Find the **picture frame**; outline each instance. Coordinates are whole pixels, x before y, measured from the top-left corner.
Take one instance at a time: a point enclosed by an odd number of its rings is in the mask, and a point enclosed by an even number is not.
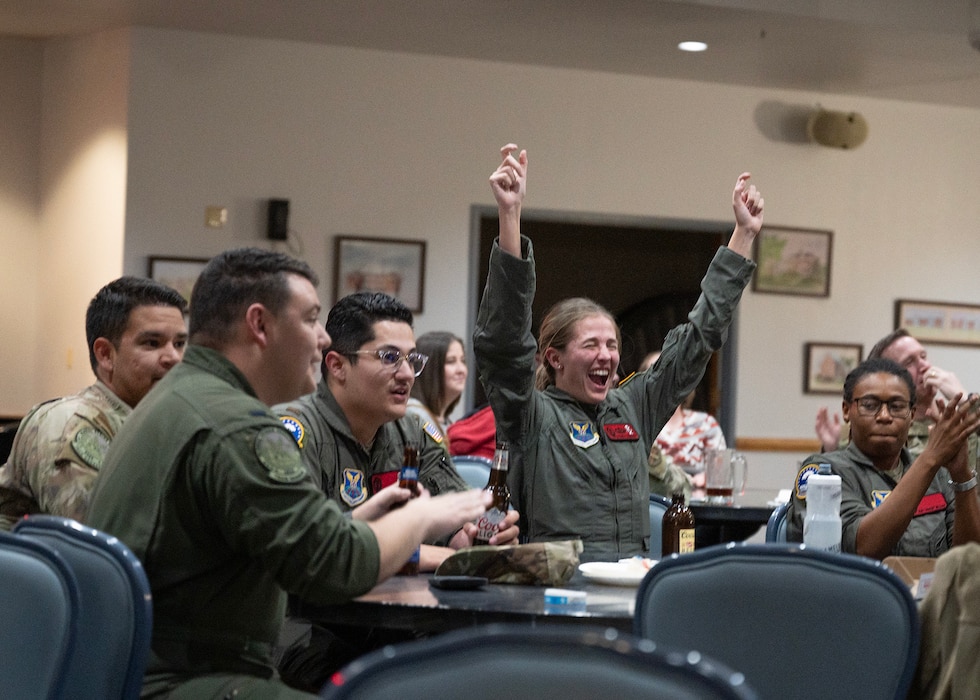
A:
[[[807,342],[804,346],[804,394],[832,394],[840,396],[843,390],[844,381],[848,373],[858,365],[863,358],[863,346],[859,344],[828,342]]]
[[[754,242],[754,257],[758,265],[752,286],[754,292],[821,297],[829,297],[833,231],[772,226],[766,225],[761,231]]]
[[[895,328],[904,328],[922,343],[927,343],[958,346],[980,346],[980,305],[950,302],[944,302],[904,299],[898,299],[895,303]]]
[[[204,267],[209,262],[209,258],[157,256],[150,256],[148,260],[148,276],[152,279],[167,285],[178,291],[189,303],[193,286]]]
[[[414,240],[345,236],[337,236],[335,243],[334,268],[334,302],[349,294],[361,291],[377,291],[387,293],[404,303],[414,314],[423,311],[426,244],[425,240]]]

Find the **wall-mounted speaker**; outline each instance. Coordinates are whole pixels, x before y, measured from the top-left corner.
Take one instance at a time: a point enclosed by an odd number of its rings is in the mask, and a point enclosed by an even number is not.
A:
[[[807,134],[810,140],[824,146],[845,149],[852,149],[861,145],[866,139],[868,135],[868,124],[862,115],[856,112],[847,113],[820,109],[811,114],[807,123]]]
[[[267,237],[272,240],[287,240],[288,234],[289,200],[285,199],[268,199],[268,208]]]

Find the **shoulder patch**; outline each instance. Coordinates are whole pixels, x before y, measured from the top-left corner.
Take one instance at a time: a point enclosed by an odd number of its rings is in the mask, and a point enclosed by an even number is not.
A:
[[[809,463],[801,468],[797,476],[795,486],[795,495],[797,499],[806,500],[807,483],[810,475],[817,473],[819,470],[819,465],[816,463]]]
[[[577,446],[582,448],[586,448],[599,443],[599,437],[591,421],[570,421],[569,426],[570,430],[569,435],[573,443]]]
[[[431,421],[424,421],[422,428],[427,435],[435,442],[438,444],[442,444],[444,440],[444,437],[437,427]]]
[[[95,469],[100,469],[104,459],[105,453],[109,446],[111,440],[103,432],[93,427],[83,427],[76,432],[72,439],[72,448],[80,459],[87,465]]]
[[[269,426],[260,430],[255,439],[254,444],[255,454],[259,461],[267,470],[271,480],[281,483],[295,483],[301,481],[307,474],[297,443],[289,438],[287,434],[275,427]]]
[[[291,434],[300,448],[304,448],[305,434],[305,428],[299,419],[288,415],[280,415],[280,420],[289,433]]]

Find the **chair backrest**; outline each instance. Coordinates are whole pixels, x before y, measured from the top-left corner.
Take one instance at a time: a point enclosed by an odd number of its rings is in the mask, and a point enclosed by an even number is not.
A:
[[[452,457],[452,461],[461,477],[465,480],[470,487],[481,489],[487,486],[493,461],[484,457],[472,455],[466,456],[456,456]]]
[[[595,627],[530,627],[514,623],[458,630],[428,639],[384,648],[364,656],[337,672],[321,692],[321,697],[337,700],[406,699],[441,697],[475,700],[514,700],[559,697],[565,700],[638,697],[673,700],[756,697],[741,675],[696,653],[666,652],[650,642],[614,630]]]
[[[0,532],[0,692],[5,697],[27,700],[65,697],[64,692],[68,662],[74,650],[79,602],[74,576],[68,564],[49,547],[6,532]]]
[[[74,697],[109,699],[139,697],[152,633],[152,602],[149,584],[140,562],[126,546],[116,538],[67,518],[44,515],[31,515],[17,523],[13,532],[24,539],[39,541],[57,551],[71,566],[78,583],[81,610],[77,645],[68,667],[68,688]]]
[[[767,525],[765,536],[766,543],[787,543],[787,521],[788,503],[783,503],[776,508],[770,516]]]
[[[650,540],[650,558],[659,560],[662,554],[662,526],[664,514],[671,504],[671,500],[657,494],[651,494],[649,499],[650,503],[649,506],[650,528],[651,533]]]
[[[661,644],[695,648],[744,673],[749,684],[766,698],[905,698],[918,655],[919,624],[915,606],[907,586],[880,562],[862,557],[809,550],[800,545],[729,543],[666,559],[652,568],[639,586],[633,632]]]

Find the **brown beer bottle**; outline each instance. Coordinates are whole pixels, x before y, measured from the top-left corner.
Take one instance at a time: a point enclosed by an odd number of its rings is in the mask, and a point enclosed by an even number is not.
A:
[[[409,498],[416,498],[420,493],[418,481],[419,472],[418,457],[418,450],[414,445],[406,444],[404,449],[403,462],[399,475],[399,487],[409,489],[413,495]],[[399,571],[397,575],[419,575],[419,563],[420,551],[417,547],[412,555]]]
[[[493,502],[486,512],[477,521],[478,532],[474,538],[474,545],[488,545],[490,538],[497,534],[510,506],[510,493],[506,482],[509,465],[509,453],[508,444],[504,442],[497,442],[489,479],[485,490],[493,494]]]
[[[661,557],[665,558],[674,553],[681,554],[694,551],[695,543],[694,514],[686,504],[683,493],[673,493],[671,505],[663,515],[662,524],[662,546]]]

